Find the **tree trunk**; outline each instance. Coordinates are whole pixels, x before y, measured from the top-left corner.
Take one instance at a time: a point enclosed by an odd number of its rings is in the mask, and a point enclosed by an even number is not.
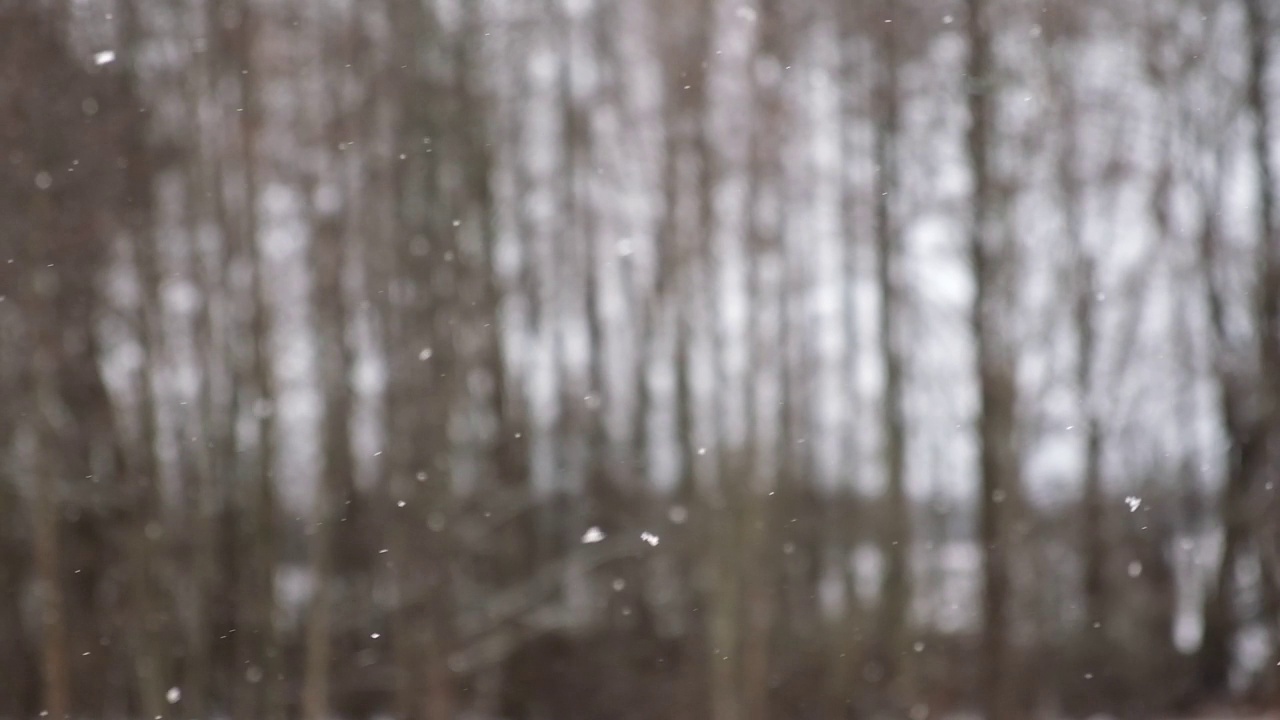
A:
[[[1010,720],[1017,714],[1012,698],[1016,682],[1009,640],[1011,610],[1009,510],[1016,499],[1018,472],[1015,439],[1016,379],[1015,352],[1009,336],[1013,332],[1008,243],[999,241],[999,202],[993,176],[992,143],[996,85],[987,0],[967,0],[969,55],[966,81],[970,122],[967,137],[967,151],[972,180],[972,220],[969,242],[975,289],[971,317],[972,331],[976,345],[979,403],[977,423],[980,461],[979,538],[983,554],[982,574],[980,682],[979,693],[986,720]]]
[[[303,717],[307,720],[325,720],[330,714],[329,676],[332,671],[333,649],[333,620],[337,586],[347,578],[336,573],[335,560],[340,524],[350,520],[354,466],[349,426],[353,404],[351,386],[352,353],[346,335],[347,315],[342,273],[346,258],[341,215],[319,211],[312,215],[312,257],[314,271],[312,305],[317,331],[318,363],[322,397],[321,439],[323,456],[311,541],[311,569],[314,587],[306,631],[303,695]]]
[[[886,571],[880,610],[879,645],[885,668],[885,681],[892,698],[899,690],[900,657],[906,657],[911,593],[910,544],[911,538],[909,505],[906,490],[906,420],[904,410],[904,361],[900,329],[904,320],[900,295],[901,240],[894,208],[899,192],[897,142],[899,130],[899,99],[896,24],[887,21],[879,33],[880,75],[878,82],[880,115],[876,120],[874,144],[878,186],[875,195],[877,247],[877,280],[880,294],[879,325],[884,383],[881,421],[884,440],[885,492],[888,531],[884,539]],[[884,11],[891,16],[893,10],[887,6]]]
[[[264,120],[258,97],[255,58],[259,25],[264,21],[254,7],[254,0],[240,0],[236,47],[241,108],[239,114],[241,178],[244,190],[240,236],[242,252],[249,266],[248,329],[251,347],[247,380],[252,383],[252,413],[256,420],[256,441],[252,484],[247,489],[248,525],[244,548],[246,563],[245,606],[239,641],[246,644],[246,679],[254,688],[251,714],[266,720],[277,720],[284,709],[281,672],[281,648],[275,623],[276,513],[275,465],[277,397],[271,346],[273,337],[270,301],[266,292],[267,270],[259,217],[258,135]]]
[[[68,643],[64,596],[60,568],[60,542],[61,508],[59,488],[59,472],[54,458],[59,451],[52,419],[47,416],[55,411],[56,391],[51,386],[54,382],[47,369],[53,365],[47,346],[37,350],[35,388],[39,443],[37,452],[33,515],[34,533],[33,541],[34,563],[39,588],[43,692],[42,705],[50,718],[69,719],[71,684],[67,653]]]
[[[1271,64],[1273,19],[1268,12],[1269,3],[1259,0],[1245,0],[1249,40],[1249,65],[1246,94],[1248,111],[1253,120],[1253,159],[1257,166],[1257,196],[1255,204],[1258,237],[1254,302],[1254,324],[1258,331],[1259,359],[1264,397],[1258,420],[1258,475],[1250,479],[1249,505],[1257,504],[1262,510],[1250,518],[1260,567],[1263,621],[1270,631],[1273,643],[1280,643],[1280,519],[1280,498],[1275,490],[1264,493],[1260,490],[1265,477],[1275,477],[1280,468],[1280,380],[1275,369],[1280,368],[1280,235],[1277,231],[1275,214],[1276,174],[1272,142],[1267,76]],[[1280,699],[1280,646],[1273,651],[1264,683],[1270,685],[1267,691]]]

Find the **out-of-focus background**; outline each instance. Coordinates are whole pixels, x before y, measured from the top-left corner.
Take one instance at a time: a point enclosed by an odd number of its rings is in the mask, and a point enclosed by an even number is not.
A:
[[[1252,0],[0,0],[0,717],[507,720],[731,720],[1145,718],[1260,712],[1280,706],[1280,223],[1275,202],[1280,128],[1280,7]]]

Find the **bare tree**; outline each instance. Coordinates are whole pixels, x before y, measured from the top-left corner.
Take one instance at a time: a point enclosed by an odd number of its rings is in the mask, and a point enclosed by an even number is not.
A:
[[[0,530],[0,716],[472,717],[764,717],[981,714],[1171,713],[1201,701],[1263,697],[1271,671],[1237,642],[1276,628],[1275,461],[1280,352],[1270,73],[1274,10],[1260,0],[1043,4],[1014,0],[926,3],[814,0],[469,3],[405,0],[337,7],[263,0],[0,0],[0,328]],[[1206,632],[1193,659],[1182,620],[1202,600]],[[956,430],[976,397],[973,433]],[[975,449],[977,483],[958,469]]]
[[[877,283],[880,297],[879,322],[881,361],[885,378],[881,411],[884,443],[885,491],[888,531],[884,540],[884,554],[887,560],[883,594],[880,609],[880,651],[887,666],[887,681],[894,682],[901,669],[898,658],[906,651],[908,612],[911,597],[909,560],[911,531],[906,484],[906,422],[904,410],[904,378],[901,246],[900,224],[894,209],[901,204],[897,148],[900,122],[898,65],[900,53],[899,30],[903,16],[886,3],[882,7],[885,18],[878,36],[877,54],[881,56],[875,104],[879,115],[874,122],[874,159],[877,182],[875,203],[877,258]]]
[[[976,351],[979,400],[977,423],[979,450],[979,541],[982,547],[982,634],[980,695],[986,716],[992,720],[1013,718],[1013,677],[1008,626],[1011,587],[1009,572],[1010,542],[1008,508],[1018,490],[1018,461],[1015,436],[1017,398],[1015,352],[1012,342],[1011,265],[1007,241],[1001,237],[1003,226],[993,160],[994,110],[998,87],[992,40],[992,18],[985,0],[968,0],[968,62],[965,80],[969,114],[967,157],[971,173],[972,218],[969,233],[969,252],[974,282],[971,322]]]

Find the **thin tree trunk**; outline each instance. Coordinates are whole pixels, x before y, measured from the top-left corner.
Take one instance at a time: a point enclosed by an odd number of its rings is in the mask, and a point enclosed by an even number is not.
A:
[[[246,622],[239,632],[247,635],[252,648],[247,679],[256,687],[253,714],[266,720],[276,720],[283,711],[280,646],[275,620],[276,496],[274,481],[277,400],[271,345],[273,336],[271,314],[266,288],[266,264],[259,218],[258,136],[263,120],[258,95],[255,58],[259,26],[263,21],[253,6],[254,0],[240,0],[240,13],[236,45],[241,108],[239,114],[241,178],[244,189],[243,215],[240,236],[249,267],[249,329],[251,348],[248,377],[253,386],[254,398],[252,410],[257,422],[254,479],[249,491],[248,564]]]
[[[1017,714],[1012,701],[1015,683],[1009,638],[1011,612],[1009,508],[1014,504],[1017,487],[1017,450],[1015,444],[1016,381],[1015,354],[1009,339],[1012,321],[1006,265],[1011,262],[1007,243],[998,241],[997,234],[1002,232],[992,168],[992,141],[996,87],[987,0],[967,0],[969,55],[966,80],[970,121],[967,137],[967,151],[972,180],[972,219],[969,242],[975,292],[970,320],[976,345],[979,403],[977,422],[980,460],[979,537],[983,554],[982,574],[980,683],[979,694],[987,720],[1010,720]]]
[[[880,295],[879,322],[881,357],[885,380],[881,420],[884,440],[885,492],[888,532],[885,538],[886,571],[880,611],[880,648],[885,664],[885,681],[892,694],[896,694],[901,668],[900,658],[906,656],[911,590],[909,562],[911,533],[905,473],[906,451],[906,422],[904,410],[904,360],[900,330],[903,319],[901,295],[901,240],[894,208],[899,192],[897,142],[899,130],[898,43],[895,23],[887,21],[879,34],[881,59],[878,97],[881,114],[876,123],[874,142],[878,186],[875,195],[877,246],[877,279]],[[892,8],[886,7],[885,12],[892,16]]]
[[[134,382],[139,398],[139,442],[129,469],[129,483],[135,517],[127,545],[132,566],[129,570],[131,620],[128,627],[139,707],[144,716],[153,718],[164,714],[166,707],[158,644],[160,609],[156,604],[157,587],[153,581],[159,538],[155,531],[163,526],[159,525],[157,400],[153,383],[159,357],[160,268],[156,240],[151,223],[151,174],[144,125],[135,127],[125,136],[127,165],[125,184],[126,199],[130,206],[126,222],[131,235],[134,262],[142,293],[142,302],[136,320],[143,359]],[[134,0],[120,3],[122,59],[134,77],[141,30]]]
[[[313,311],[317,327],[322,405],[321,431],[323,458],[311,539],[311,569],[315,584],[307,623],[302,704],[306,720],[324,720],[330,716],[330,695],[329,680],[333,658],[333,616],[336,599],[336,588],[343,579],[336,571],[335,558],[340,523],[349,519],[352,477],[354,470],[349,424],[353,405],[350,376],[353,356],[346,336],[347,315],[342,273],[346,258],[341,216],[320,211],[313,214],[312,264],[315,274],[312,295]]]
[[[1280,467],[1280,380],[1275,369],[1280,367],[1280,235],[1277,231],[1275,214],[1276,174],[1267,80],[1271,62],[1273,23],[1264,0],[1245,0],[1249,39],[1249,69],[1247,79],[1246,103],[1254,125],[1252,156],[1257,166],[1257,195],[1255,206],[1258,233],[1254,306],[1254,325],[1258,329],[1259,367],[1263,369],[1261,380],[1265,394],[1259,419],[1259,476],[1250,478],[1250,505],[1258,504],[1263,509],[1251,519],[1261,575],[1262,611],[1274,641],[1280,641],[1280,519],[1280,501],[1274,492],[1263,494],[1258,490],[1265,476],[1275,476]],[[1269,692],[1280,698],[1280,669],[1273,669],[1268,674]],[[1280,668],[1280,646],[1273,651],[1269,668]]]
[[[53,459],[59,451],[52,419],[47,415],[57,411],[51,406],[58,401],[49,369],[53,363],[46,347],[36,358],[36,380],[35,385],[40,441],[37,451],[33,517],[34,530],[33,545],[35,569],[39,585],[43,693],[42,704],[49,717],[65,719],[70,717],[71,680],[67,656],[68,640],[64,594],[60,574],[60,523],[59,473]]]
[[[1105,577],[1108,555],[1106,512],[1103,501],[1102,474],[1102,432],[1096,383],[1096,328],[1095,309],[1097,302],[1096,262],[1087,244],[1084,225],[1086,213],[1083,181],[1078,170],[1080,121],[1078,105],[1066,62],[1068,55],[1050,57],[1051,71],[1063,93],[1058,110],[1062,123],[1063,140],[1057,161],[1057,176],[1065,227],[1072,263],[1069,275],[1072,281],[1076,363],[1075,379],[1085,441],[1080,514],[1082,520],[1079,539],[1079,551],[1083,560],[1083,588],[1084,614],[1082,631],[1087,663],[1100,669],[1106,661],[1110,629],[1107,625],[1110,604]],[[1162,235],[1167,235],[1168,228],[1160,228]],[[1165,198],[1155,198],[1157,205]]]
[[[746,208],[748,215],[748,341],[754,358],[769,357],[762,319],[768,296],[764,266],[767,258],[781,256],[784,244],[786,201],[783,155],[786,137],[786,74],[790,57],[786,5],[779,0],[765,0],[758,5],[755,61],[749,67],[753,117],[748,153]],[[751,381],[747,388],[750,467],[741,521],[743,569],[743,623],[739,696],[744,718],[762,720],[768,717],[770,652],[777,613],[778,541],[777,514],[773,492],[778,488],[777,475],[782,457],[769,458],[764,446],[766,442],[764,409],[760,404],[761,394]],[[779,368],[785,367],[785,347],[773,349]],[[780,302],[775,318],[785,323]]]
[[[61,454],[62,412],[57,375],[60,358],[57,321],[51,290],[39,286],[31,288],[32,296],[26,307],[49,309],[40,316],[29,318],[32,336],[33,358],[29,366],[31,375],[31,404],[35,438],[34,485],[32,496],[33,537],[32,547],[40,610],[41,679],[43,711],[56,720],[70,718],[72,685],[68,654],[67,602],[61,575],[61,545],[62,503],[60,490],[62,471],[57,460]],[[53,232],[54,210],[47,195],[38,195],[32,212],[36,235]],[[37,243],[30,246],[41,267],[49,263],[47,243]]]
[[[859,380],[861,374],[859,306],[857,300],[859,278],[858,193],[852,170],[856,162],[855,125],[858,119],[856,84],[862,68],[855,50],[860,29],[855,4],[838,2],[835,10],[839,45],[837,60],[840,80],[840,154],[838,190],[840,200],[841,292],[841,331],[844,337],[841,380],[844,391],[844,412],[838,484],[831,510],[832,540],[836,574],[841,582],[844,606],[836,630],[830,637],[829,703],[833,713],[845,715],[853,711],[854,695],[851,686],[862,678],[858,669],[860,608],[852,557],[857,518],[847,516],[857,497],[862,457],[861,396]]]
[[[1107,539],[1106,510],[1103,503],[1102,472],[1102,429],[1096,406],[1097,396],[1094,377],[1096,284],[1093,260],[1086,246],[1081,226],[1083,210],[1073,180],[1068,180],[1066,203],[1068,238],[1075,252],[1075,292],[1074,315],[1076,334],[1077,371],[1076,381],[1082,407],[1085,442],[1083,478],[1081,545],[1084,573],[1085,637],[1093,639],[1088,645],[1103,653],[1109,631],[1106,625],[1110,606],[1105,578],[1107,562]]]
[[[190,624],[187,633],[188,665],[183,675],[181,710],[197,718],[206,717],[211,709],[215,669],[210,639],[215,629],[213,611],[218,574],[216,519],[218,476],[216,454],[222,449],[214,391],[217,341],[213,307],[218,285],[200,242],[202,223],[215,213],[209,206],[209,195],[222,190],[217,183],[207,181],[202,168],[193,163],[186,168],[185,183],[184,223],[188,241],[188,274],[199,291],[192,331],[194,349],[199,361],[195,412],[187,420],[191,444],[182,443],[194,457],[186,469],[184,506],[187,526],[191,532],[191,585],[188,596]],[[183,88],[188,114],[196,125],[197,137],[203,137],[206,124],[200,120],[204,103],[202,94],[212,74],[206,52],[205,62],[198,64]],[[196,140],[195,152],[203,159],[207,153],[204,143]]]
[[[1258,232],[1255,294],[1255,323],[1258,329],[1262,368],[1280,368],[1280,235],[1276,230],[1275,203],[1275,172],[1272,150],[1271,124],[1267,88],[1267,74],[1270,68],[1272,24],[1264,0],[1245,0],[1249,40],[1249,64],[1246,93],[1248,113],[1253,118],[1252,155],[1257,169],[1257,197],[1254,205]],[[1264,376],[1263,381],[1270,393],[1266,406],[1265,419],[1274,433],[1280,418],[1280,378],[1271,373]]]
[[[1220,502],[1223,530],[1223,549],[1214,584],[1210,589],[1203,612],[1204,631],[1197,659],[1199,681],[1203,692],[1212,697],[1226,697],[1235,638],[1240,623],[1234,606],[1238,591],[1237,564],[1245,550],[1251,534],[1250,486],[1265,463],[1265,448],[1257,419],[1250,414],[1241,377],[1232,366],[1235,361],[1226,325],[1226,302],[1216,276],[1219,264],[1217,255],[1220,245],[1214,203],[1205,208],[1199,244],[1200,259],[1209,318],[1214,337],[1219,409],[1230,442],[1226,466],[1226,477]]]

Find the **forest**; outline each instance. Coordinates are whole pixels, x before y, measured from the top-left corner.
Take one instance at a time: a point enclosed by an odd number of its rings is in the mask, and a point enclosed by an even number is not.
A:
[[[1029,720],[1257,717],[1280,710],[1280,218],[1280,5],[1263,0],[0,0],[0,718],[223,720]]]

